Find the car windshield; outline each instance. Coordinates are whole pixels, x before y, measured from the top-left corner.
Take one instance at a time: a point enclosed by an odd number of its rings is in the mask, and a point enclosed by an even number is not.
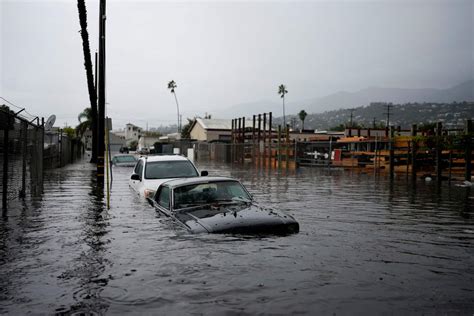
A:
[[[146,162],[145,177],[147,179],[157,179],[170,178],[193,177],[197,177],[198,175],[197,171],[194,167],[191,162],[187,161],[157,161],[153,162]]]
[[[197,206],[211,203],[246,202],[250,202],[251,198],[242,185],[236,181],[218,181],[214,182],[194,184],[180,187],[174,189],[174,209],[180,209],[188,207]]]
[[[132,162],[136,162],[136,158],[134,156],[130,155],[128,156],[116,156],[114,157],[115,161],[119,163]]]

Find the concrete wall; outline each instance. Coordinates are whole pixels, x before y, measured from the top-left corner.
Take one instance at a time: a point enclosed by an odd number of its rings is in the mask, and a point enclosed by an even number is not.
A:
[[[198,123],[196,123],[193,128],[190,132],[190,135],[191,139],[195,139],[199,141],[206,141],[207,139],[207,134],[205,129]]]
[[[154,145],[154,143],[158,142],[159,141],[159,137],[142,136],[138,141],[138,150],[140,150],[144,148],[149,148]]]

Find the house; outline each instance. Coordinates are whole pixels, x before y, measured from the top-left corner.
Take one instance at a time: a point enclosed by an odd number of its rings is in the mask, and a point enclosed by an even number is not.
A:
[[[129,146],[131,142],[136,141],[137,143],[139,139],[143,134],[143,129],[140,127],[133,125],[135,124],[128,123],[127,125],[126,123],[125,134],[125,138],[127,145],[128,146]]]
[[[111,152],[117,152],[123,147],[125,147],[126,143],[125,138],[112,132],[109,132],[108,140],[109,146]]]
[[[190,128],[190,138],[200,141],[206,141],[208,142],[221,140],[222,141],[231,141],[231,136],[232,120],[228,119],[208,119],[196,118],[192,124]]]
[[[138,144],[137,149],[140,150],[147,149],[151,149],[154,145],[155,143],[160,141],[160,137],[154,136],[141,136],[138,141]]]
[[[125,137],[113,132],[109,132],[109,141],[110,151],[113,152],[119,151],[121,147],[124,147],[126,143],[125,138]],[[84,144],[86,150],[91,150],[92,148],[92,131],[88,129],[84,134],[82,140]]]

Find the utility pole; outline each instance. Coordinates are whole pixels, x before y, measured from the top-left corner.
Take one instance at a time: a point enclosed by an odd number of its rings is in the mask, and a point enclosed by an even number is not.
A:
[[[394,106],[390,103],[388,103],[387,106],[387,113],[386,111],[387,118],[386,123],[386,127],[389,128],[390,120],[390,112],[392,106]]]
[[[98,183],[103,184],[104,182],[104,163],[105,141],[105,86],[106,42],[106,0],[100,0],[99,21],[99,62],[98,99],[98,139],[97,174],[97,179]]]
[[[352,133],[353,119],[353,113],[354,109],[350,109],[350,116],[349,131],[349,137],[352,137]]]
[[[94,92],[96,106],[91,108],[92,121],[91,125],[92,133],[92,146],[91,150],[92,152],[91,159],[90,163],[97,163],[98,141],[98,108],[97,104],[98,100],[98,53],[96,50],[95,55],[95,75]]]

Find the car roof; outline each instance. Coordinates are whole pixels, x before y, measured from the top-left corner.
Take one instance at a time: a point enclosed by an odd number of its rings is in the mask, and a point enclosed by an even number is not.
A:
[[[162,161],[189,161],[186,157],[178,155],[150,155],[146,157],[142,157],[140,158],[144,159],[149,162]]]
[[[165,184],[171,188],[173,188],[181,186],[194,184],[207,183],[223,181],[234,181],[239,182],[237,179],[228,177],[209,177],[204,177],[181,178],[173,179],[165,182],[163,185]]]

